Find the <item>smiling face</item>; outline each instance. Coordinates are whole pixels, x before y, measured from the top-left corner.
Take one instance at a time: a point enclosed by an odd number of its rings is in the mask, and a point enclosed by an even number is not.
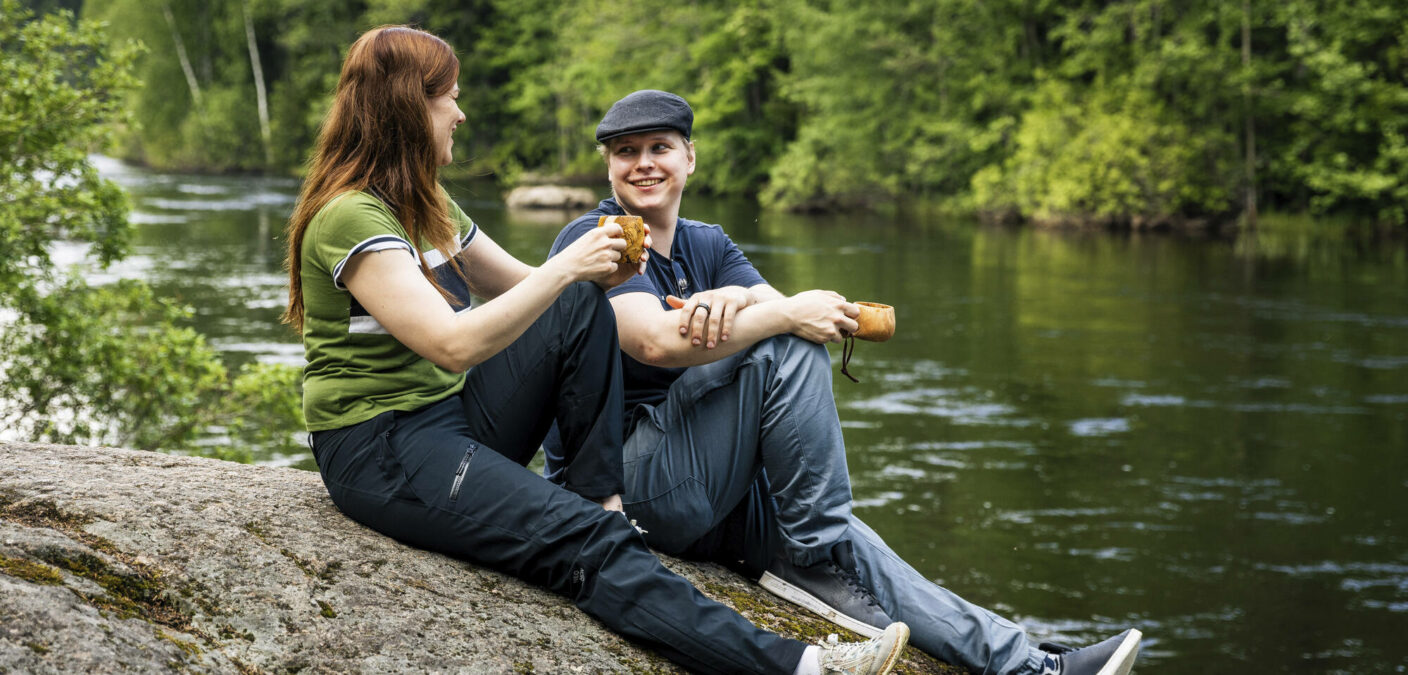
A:
[[[663,130],[631,134],[606,141],[606,157],[611,185],[618,202],[628,213],[644,216],[648,222],[668,223],[672,225],[678,210],[687,178],[695,169],[694,146],[677,131]]]
[[[431,120],[432,140],[437,152],[438,166],[449,165],[453,160],[452,150],[453,146],[452,134],[457,126],[465,121],[465,116],[458,106],[459,87],[457,83],[450,91],[442,95],[428,98],[427,109]]]

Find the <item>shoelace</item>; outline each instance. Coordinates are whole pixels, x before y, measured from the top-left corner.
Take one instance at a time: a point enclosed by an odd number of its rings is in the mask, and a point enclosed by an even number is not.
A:
[[[870,642],[840,643],[838,634],[828,634],[825,640],[818,640],[818,644],[823,650],[835,653],[837,658],[844,659],[850,659],[860,655],[864,652],[865,648],[869,647]]]
[[[871,590],[863,584],[857,571],[844,569],[832,562],[831,565],[839,573],[841,577],[853,591],[865,598],[869,606],[879,606],[878,600]]]

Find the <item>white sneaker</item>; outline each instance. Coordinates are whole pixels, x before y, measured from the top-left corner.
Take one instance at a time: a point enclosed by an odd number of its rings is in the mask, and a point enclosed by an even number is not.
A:
[[[828,675],[884,675],[890,672],[897,662],[910,634],[908,626],[902,622],[893,622],[879,636],[862,643],[839,643],[837,635],[833,634],[819,644],[821,648],[818,661],[821,672]]]

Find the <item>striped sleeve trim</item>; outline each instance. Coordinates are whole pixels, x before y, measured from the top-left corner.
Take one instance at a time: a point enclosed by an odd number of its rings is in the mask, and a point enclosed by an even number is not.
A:
[[[353,257],[362,253],[400,248],[409,252],[412,256],[416,258],[416,250],[405,239],[392,235],[379,235],[367,239],[354,246],[335,266],[332,273],[333,285],[339,290],[347,290],[340,278],[346,263]]]
[[[431,249],[423,253],[424,260],[430,270],[434,270],[445,264],[448,258],[438,249]],[[470,243],[478,233],[478,226],[474,224],[470,231],[459,241],[459,245],[452,253],[453,256],[458,256]]]
[[[373,316],[366,314],[367,315],[353,316],[349,317],[348,332],[351,334],[366,334],[389,335],[389,331]],[[457,315],[470,310],[472,308],[467,306],[456,311]]]

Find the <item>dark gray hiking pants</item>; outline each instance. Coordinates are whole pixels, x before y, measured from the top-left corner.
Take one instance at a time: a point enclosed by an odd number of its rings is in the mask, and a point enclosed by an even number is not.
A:
[[[601,291],[591,284],[575,284],[512,346],[470,371],[463,393],[412,412],[387,412],[360,424],[312,434],[315,459],[334,503],[351,518],[408,544],[458,557],[512,575],[559,593],[618,633],[644,643],[677,663],[702,672],[792,673],[806,645],[756,628],[732,610],[701,595],[689,582],[665,569],[626,518],[524,469],[555,419],[568,449],[568,485],[597,497],[604,477],[616,472],[614,489],[619,489],[621,446],[621,378],[614,316]]]
[[[1019,626],[930,581],[893,552],[875,532],[851,513],[852,500],[842,432],[832,392],[831,362],[825,347],[791,336],[778,336],[715,363],[691,367],[670,387],[666,400],[641,417],[625,442],[626,512],[648,531],[645,538],[653,548],[674,555],[723,563],[756,581],[778,551],[804,567],[825,557],[837,542],[850,541],[863,579],[889,617],[909,624],[911,645],[975,673],[1039,673],[1042,656]]]

